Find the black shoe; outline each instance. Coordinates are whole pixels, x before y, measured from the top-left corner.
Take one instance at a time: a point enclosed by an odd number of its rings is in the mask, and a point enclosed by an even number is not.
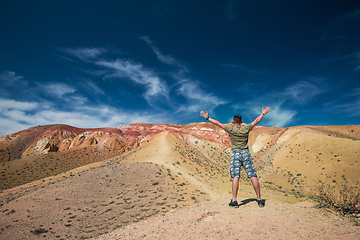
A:
[[[260,207],[264,207],[265,205],[265,200],[257,200],[258,206]]]
[[[236,201],[231,200],[231,203],[230,201],[229,206],[235,208],[239,208],[238,202],[235,200]]]

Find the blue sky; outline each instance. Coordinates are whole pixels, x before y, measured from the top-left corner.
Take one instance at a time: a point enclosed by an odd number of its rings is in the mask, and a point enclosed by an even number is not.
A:
[[[148,0],[116,1],[15,1],[0,2],[0,135],[12,133],[34,126],[48,124],[67,124],[78,127],[111,127],[139,122],[186,124],[205,120],[198,115],[201,110],[209,111],[210,115],[223,123],[230,122],[234,114],[242,114],[244,122],[251,122],[260,114],[262,107],[270,106],[272,110],[259,125],[274,127],[287,127],[301,125],[359,125],[360,118],[360,1],[347,0],[331,1],[246,0],[192,1],[152,1]]]

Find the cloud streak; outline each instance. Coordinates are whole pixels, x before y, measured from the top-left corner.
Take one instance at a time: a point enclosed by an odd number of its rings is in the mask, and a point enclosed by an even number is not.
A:
[[[145,67],[141,64],[130,60],[120,59],[112,60],[106,58],[107,50],[102,48],[88,48],[90,49],[83,48],[71,49],[67,48],[62,52],[78,58],[86,63],[102,68],[94,73],[101,76],[105,79],[114,79],[129,80],[136,85],[141,86],[145,89],[143,96],[149,105],[154,106],[156,101],[163,98],[168,99],[169,95],[169,91],[166,82],[161,79],[154,71]]]
[[[17,110],[25,110],[27,111],[35,109],[38,107],[38,103],[36,102],[26,102],[14,100],[8,99],[0,99],[0,107],[1,113],[10,109]]]
[[[268,124],[270,126],[278,127],[282,127],[286,126],[292,121],[293,121],[294,116],[298,113],[296,111],[292,110],[285,109],[281,108],[281,107],[280,103],[279,105],[272,105],[271,112],[271,114],[269,114],[265,117],[269,119]],[[257,111],[259,111],[258,108]]]
[[[198,112],[203,109],[207,109],[207,111],[211,111],[215,109],[217,107],[228,103],[228,101],[222,99],[210,93],[204,92],[200,87],[199,83],[187,81],[185,80],[183,81],[182,81],[179,88],[178,93],[183,96],[188,100],[187,104],[183,106],[178,108],[178,112],[185,111],[183,112],[188,111],[189,113]]]
[[[102,48],[97,51],[93,48],[87,50],[83,48],[71,50],[67,48],[64,53],[76,56],[76,57],[101,68],[98,72],[105,79],[118,79],[132,81],[135,85],[142,86],[145,90],[143,96],[145,100],[151,107],[158,108],[158,103],[162,105],[171,101],[175,103],[171,104],[177,107],[176,112],[187,111],[199,111],[202,109],[213,109],[228,102],[218,97],[211,93],[207,93],[199,87],[199,83],[192,81],[186,76],[189,72],[186,66],[171,56],[162,53],[155,45],[147,35],[140,37],[153,51],[161,63],[174,67],[174,69],[167,74],[177,82],[173,86],[169,87],[167,81],[159,76],[155,70],[146,67],[142,64],[129,59],[122,59],[110,60],[106,58],[106,50]],[[172,91],[184,97],[187,105],[176,103],[177,98],[171,97]]]
[[[336,103],[329,103],[326,110],[329,112],[342,112],[347,114],[352,117],[356,116],[360,116],[360,88],[355,88],[347,95],[342,97],[346,98],[350,98],[352,100],[345,101],[347,102],[342,104]]]
[[[181,66],[180,62],[178,61],[174,58],[168,55],[165,55],[161,53],[159,49],[155,46],[148,36],[142,36],[144,37],[140,37],[140,39],[144,40],[153,51],[156,55],[158,60],[163,63],[168,65],[177,66]]]
[[[300,81],[286,88],[281,94],[284,97],[290,99],[294,101],[294,104],[299,104],[301,105],[306,104],[310,101],[316,96],[324,92],[325,90],[307,81]]]
[[[151,105],[153,105],[154,100],[160,97],[165,97],[163,98],[168,99],[168,89],[167,84],[163,81],[152,71],[148,69],[144,68],[142,64],[132,62],[127,60],[118,59],[115,61],[101,61],[95,62],[96,65],[105,67],[113,71],[109,73],[105,74],[105,78],[111,78],[128,79],[132,81],[145,87],[146,91],[143,95],[146,101]]]
[[[96,48],[92,47],[94,48],[73,48],[75,49],[69,48],[60,48],[60,51],[66,53],[66,54],[74,56],[81,60],[85,62],[91,62],[95,59],[96,59],[100,56],[106,52],[106,50],[102,48]]]
[[[195,81],[190,80],[186,75],[190,72],[185,65],[171,56],[162,54],[160,50],[153,44],[149,37],[144,36],[140,39],[144,40],[153,51],[156,55],[159,61],[165,64],[170,65],[177,68],[170,74],[177,82],[175,85],[177,94],[182,96],[186,99],[186,104],[174,104],[178,106],[176,112],[183,112],[187,114],[192,114],[201,110],[205,109],[212,110],[221,105],[229,103],[227,101],[215,96],[214,94],[206,92],[200,87],[200,83]]]
[[[267,106],[271,106],[271,113],[267,115],[266,119],[264,119],[262,123],[270,126],[281,127],[287,126],[293,122],[295,117],[298,113],[297,106],[305,106],[311,102],[316,96],[318,96],[327,91],[325,88],[322,88],[309,81],[299,81],[292,84],[285,88],[281,91],[273,92],[269,92],[257,97],[250,100],[241,105],[236,104],[234,107],[236,109],[242,109],[248,112],[254,117],[258,116],[261,109]]]
[[[1,83],[2,81],[5,86],[15,87],[18,86],[25,86],[28,84],[25,80],[24,82],[24,77],[17,75],[15,72],[11,71],[4,71],[4,72],[0,74],[0,77]]]
[[[42,85],[41,88],[48,94],[52,96],[61,97],[64,95],[74,93],[76,90],[72,87],[65,83],[49,83],[51,84]]]

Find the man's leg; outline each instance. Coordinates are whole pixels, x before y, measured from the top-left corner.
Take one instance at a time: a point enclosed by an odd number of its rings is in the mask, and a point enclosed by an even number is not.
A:
[[[232,196],[233,194],[232,198],[234,201],[237,200],[237,195],[239,187],[239,177],[234,177],[232,183]]]
[[[257,199],[261,199],[260,190],[259,182],[258,181],[257,177],[250,177],[250,179],[252,182],[253,187],[257,196]],[[234,190],[234,187],[233,188]]]

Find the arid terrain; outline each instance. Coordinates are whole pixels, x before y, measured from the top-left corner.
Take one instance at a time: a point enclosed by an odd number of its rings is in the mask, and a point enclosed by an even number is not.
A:
[[[231,182],[228,171],[228,166],[231,152],[227,134],[222,130],[208,123],[197,123],[186,125],[152,124],[139,123],[115,128],[81,129],[64,125],[39,126],[1,137],[0,146],[1,181],[0,186],[1,215],[0,232],[1,239],[86,239],[90,238],[109,239],[256,239],[265,237],[269,239],[307,238],[316,239],[359,239],[360,230],[355,220],[324,209],[314,208],[314,201],[310,197],[316,194],[316,186],[323,183],[335,187],[346,180],[355,184],[360,181],[360,126],[340,126],[275,128],[259,127],[251,131],[249,144],[261,185],[262,197],[267,200],[265,208],[259,208],[254,200],[255,194],[243,171],[239,194],[240,208],[234,209],[227,206],[231,196]]]

